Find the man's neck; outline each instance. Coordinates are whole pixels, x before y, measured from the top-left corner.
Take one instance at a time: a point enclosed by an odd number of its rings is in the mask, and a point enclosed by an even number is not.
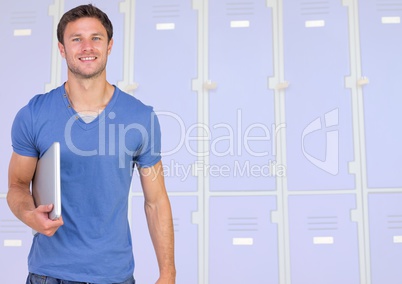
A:
[[[113,95],[114,90],[113,86],[108,83],[105,78],[83,79],[78,79],[69,77],[69,78],[65,85],[66,92],[72,106],[77,112],[99,112],[103,110],[109,102]]]

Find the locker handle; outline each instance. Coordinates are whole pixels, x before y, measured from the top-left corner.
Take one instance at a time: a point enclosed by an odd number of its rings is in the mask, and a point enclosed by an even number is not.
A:
[[[285,81],[284,82],[278,83],[275,87],[276,90],[283,90],[288,88],[290,84],[289,82]]]
[[[127,85],[124,89],[126,92],[130,92],[136,90],[139,86],[139,84],[138,83],[135,83]]]
[[[369,79],[366,77],[361,77],[357,82],[358,86],[363,86],[369,84]]]
[[[210,81],[212,80],[208,80],[208,81],[204,83],[204,88],[208,90],[213,90],[217,88],[217,83],[215,82]]]

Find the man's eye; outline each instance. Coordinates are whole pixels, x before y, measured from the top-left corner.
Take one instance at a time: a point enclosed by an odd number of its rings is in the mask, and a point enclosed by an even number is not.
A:
[[[97,41],[101,39],[100,37],[93,37],[93,40]]]
[[[71,41],[78,42],[81,40],[79,38],[75,38]]]

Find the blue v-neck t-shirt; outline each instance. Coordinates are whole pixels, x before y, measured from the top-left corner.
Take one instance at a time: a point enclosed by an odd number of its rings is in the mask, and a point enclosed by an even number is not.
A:
[[[151,167],[161,160],[161,141],[160,126],[152,107],[147,106],[132,96],[123,92],[116,87],[112,98],[104,110],[88,123],[72,108],[63,85],[47,93],[33,97],[28,104],[19,111],[14,121],[12,129],[12,145],[15,152],[20,155],[40,158],[53,142],[59,141],[61,152],[61,170],[62,214],[64,223],[51,238],[40,234],[35,235],[28,259],[29,272],[67,280],[97,283],[109,283],[122,282],[133,275],[134,263],[130,230],[128,220],[128,199],[134,166]]]

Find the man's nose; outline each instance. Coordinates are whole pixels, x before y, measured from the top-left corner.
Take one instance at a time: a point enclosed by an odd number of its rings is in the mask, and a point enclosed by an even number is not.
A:
[[[93,44],[92,40],[87,39],[83,39],[85,40],[82,40],[82,50],[85,51],[92,51],[93,49]]]

